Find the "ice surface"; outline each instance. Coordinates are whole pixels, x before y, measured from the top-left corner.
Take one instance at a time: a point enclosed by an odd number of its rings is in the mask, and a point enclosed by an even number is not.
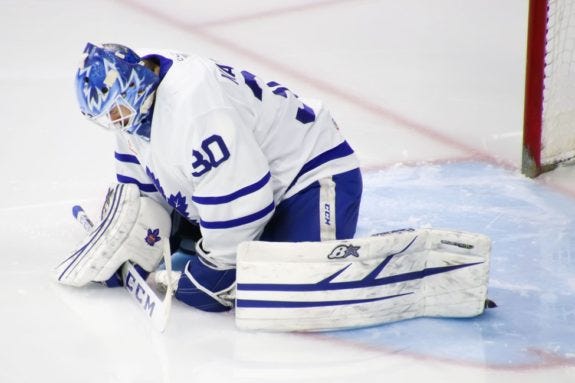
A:
[[[99,1],[77,0],[0,0],[0,32],[3,57],[0,66],[0,104],[3,138],[0,142],[0,170],[3,179],[0,202],[0,241],[1,245],[0,292],[1,317],[0,382],[347,382],[410,381],[447,382],[575,382],[575,283],[574,246],[575,180],[573,168],[561,168],[535,182],[519,175],[525,38],[527,2],[520,0],[436,0],[384,0],[266,1],[258,0],[206,2],[134,0]],[[299,94],[321,98],[331,106],[342,130],[357,151],[365,171],[365,196],[360,219],[359,235],[405,227],[440,227],[485,233],[494,239],[490,295],[500,306],[478,318],[462,320],[419,319],[360,330],[315,334],[272,334],[236,331],[231,314],[204,314],[175,303],[169,327],[164,334],[156,333],[126,293],[97,286],[73,290],[52,281],[51,270],[84,234],[71,217],[70,208],[79,202],[94,216],[108,183],[113,181],[112,136],[92,126],[76,110],[72,76],[85,42],[115,41],[138,47],[176,48],[239,64],[288,86]]]
[[[507,366],[531,368],[548,365],[551,358],[569,363],[575,363],[575,329],[568,325],[575,317],[574,285],[575,257],[571,249],[575,236],[572,230],[575,220],[575,207],[571,199],[506,170],[489,165],[471,162],[460,162],[451,164],[410,167],[402,166],[366,175],[366,192],[361,217],[360,232],[370,235],[379,230],[393,230],[406,227],[454,228],[487,234],[493,241],[489,296],[500,306],[477,318],[461,320],[420,319],[362,330],[335,333],[331,336],[421,355],[432,355],[437,358],[496,368]]]

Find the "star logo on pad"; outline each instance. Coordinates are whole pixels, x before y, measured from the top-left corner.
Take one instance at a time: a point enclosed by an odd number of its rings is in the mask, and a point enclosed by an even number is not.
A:
[[[335,247],[330,253],[327,257],[329,258],[327,259],[341,259],[346,258],[350,256],[359,257],[359,255],[358,251],[360,248],[360,246],[354,246],[350,244],[349,245],[345,244],[343,244]]]

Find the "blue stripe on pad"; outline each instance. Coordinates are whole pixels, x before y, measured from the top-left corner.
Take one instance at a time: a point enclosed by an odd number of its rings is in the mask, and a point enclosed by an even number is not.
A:
[[[335,282],[331,282],[325,283],[323,280],[318,283],[302,284],[265,284],[241,283],[237,285],[238,291],[289,291],[302,292],[327,291],[363,288],[380,286],[403,282],[420,279],[430,276],[469,267],[483,263],[483,262],[472,263],[459,265],[439,267],[428,268],[418,271],[384,277],[379,279],[367,278],[355,281]],[[349,267],[348,264],[345,268]]]
[[[413,292],[406,293],[374,298],[352,300],[332,301],[277,301],[255,300],[238,299],[235,305],[239,308],[297,308],[320,307],[336,306],[356,304],[368,303],[390,299],[412,294]]]

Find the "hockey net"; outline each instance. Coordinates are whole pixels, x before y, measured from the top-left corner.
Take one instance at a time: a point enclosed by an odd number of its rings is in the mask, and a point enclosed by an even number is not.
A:
[[[575,158],[575,0],[530,0],[527,54],[524,126],[523,155],[522,172],[532,178],[563,163],[572,162]]]

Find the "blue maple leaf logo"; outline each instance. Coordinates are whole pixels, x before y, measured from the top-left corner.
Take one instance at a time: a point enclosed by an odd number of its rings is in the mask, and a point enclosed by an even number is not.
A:
[[[146,166],[146,172],[148,176],[151,180],[156,188],[163,198],[163,199],[167,201],[169,205],[173,207],[177,211],[186,218],[189,217],[189,213],[187,212],[188,206],[186,198],[182,193],[178,191],[177,194],[171,194],[169,198],[167,197],[165,192],[159,180],[151,170]]]
[[[150,246],[154,246],[155,244],[161,240],[161,238],[159,234],[159,229],[147,229],[147,234],[145,238],[146,243]]]
[[[175,195],[170,195],[168,202],[172,207],[182,215],[187,218],[189,215],[187,211],[188,206],[186,202],[186,197],[181,194],[181,192],[179,192]]]

